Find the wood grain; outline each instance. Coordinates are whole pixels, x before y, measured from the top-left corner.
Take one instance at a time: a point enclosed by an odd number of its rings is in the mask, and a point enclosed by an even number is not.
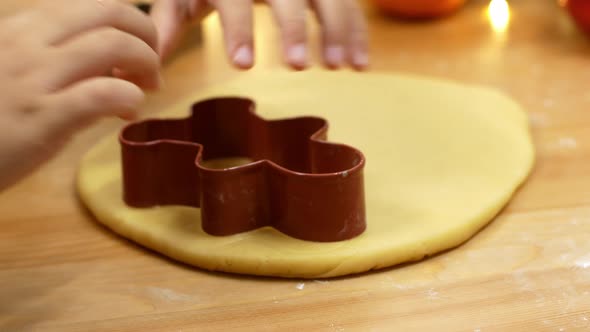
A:
[[[106,120],[81,134],[57,158],[17,186],[0,194],[0,331],[146,331],[281,330],[366,331],[590,331],[590,151],[590,91],[590,42],[573,28],[570,20],[553,1],[522,0],[511,2],[512,20],[506,33],[494,33],[484,13],[488,1],[472,1],[454,17],[430,23],[399,22],[385,18],[366,6],[370,24],[373,71],[404,72],[430,75],[497,87],[512,96],[529,111],[539,160],[530,179],[496,221],[463,246],[422,262],[358,276],[322,281],[279,280],[208,273],[172,262],[111,234],[96,224],[78,204],[72,187],[78,160],[90,144],[123,124],[117,120]],[[146,116],[199,88],[238,74],[226,63],[219,25],[214,15],[205,22],[202,43],[196,38],[165,67],[166,89],[149,97],[145,105]],[[256,10],[257,68],[283,68],[276,31],[267,7]],[[2,0],[0,16],[29,6],[33,1]]]

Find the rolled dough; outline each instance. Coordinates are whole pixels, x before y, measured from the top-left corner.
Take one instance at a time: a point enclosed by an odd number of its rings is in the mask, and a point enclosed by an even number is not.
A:
[[[367,214],[367,231],[360,236],[348,241],[332,243],[314,243],[294,239],[268,228],[226,237],[209,236],[201,230],[199,209],[184,207],[159,207],[147,209],[128,208],[121,199],[120,149],[116,134],[106,138],[88,152],[81,163],[78,180],[78,189],[82,200],[101,223],[123,236],[172,258],[204,269],[256,275],[307,278],[334,277],[376,269],[416,260],[459,245],[471,237],[497,214],[527,177],[534,162],[534,152],[526,115],[514,101],[494,90],[424,77],[386,74],[308,71],[300,73],[272,72],[250,72],[222,84],[203,89],[158,117],[185,117],[190,104],[202,98],[232,95],[251,97],[258,102],[257,113],[268,119],[308,115],[322,116],[330,122],[329,140],[351,145],[363,151],[367,159],[365,174]]]

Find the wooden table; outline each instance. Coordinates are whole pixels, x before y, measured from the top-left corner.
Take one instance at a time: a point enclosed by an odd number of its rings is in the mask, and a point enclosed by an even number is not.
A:
[[[376,71],[426,74],[497,87],[513,97],[529,111],[539,158],[533,174],[504,212],[488,227],[463,246],[422,262],[353,277],[324,281],[279,280],[210,273],[177,264],[110,233],[93,221],[77,201],[72,185],[78,160],[90,144],[123,124],[117,120],[107,120],[80,135],[60,156],[22,183],[0,196],[0,330],[78,331],[109,330],[123,331],[302,330],[347,331],[351,330],[402,331],[590,331],[590,103],[590,42],[581,36],[554,1],[522,0],[513,2],[509,27],[493,29],[485,12],[487,1],[473,1],[455,17],[435,22],[416,24],[391,21],[367,9],[372,37],[372,68]],[[146,114],[159,110],[202,86],[231,77],[237,72],[226,64],[220,30],[214,16],[205,23],[203,43],[180,53],[165,69],[166,89],[149,97],[145,106]],[[273,25],[266,7],[257,12],[258,68],[282,68]],[[32,1],[2,0],[0,14],[6,14]]]

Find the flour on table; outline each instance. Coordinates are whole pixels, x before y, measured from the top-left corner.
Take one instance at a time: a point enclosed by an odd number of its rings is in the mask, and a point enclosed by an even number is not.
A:
[[[554,100],[549,98],[543,100],[543,106],[546,108],[552,108],[555,104]]]
[[[153,297],[162,300],[173,302],[182,301],[182,302],[191,301],[195,299],[193,296],[186,294],[176,292],[170,289],[157,287],[147,287],[146,289],[149,294]]]
[[[575,149],[578,145],[578,143],[576,139],[571,137],[561,137],[563,138],[559,138],[558,143],[559,147],[566,149]]]
[[[575,261],[575,266],[583,269],[590,268],[590,254],[589,254],[579,258]]]
[[[439,292],[434,289],[435,288],[430,288],[427,292],[428,298],[431,299],[439,299]]]
[[[531,123],[536,126],[547,126],[549,123],[549,119],[547,115],[543,113],[533,112],[535,113],[530,113],[529,116]]]
[[[314,280],[313,282],[315,283],[324,285],[329,283],[328,281],[322,280]]]

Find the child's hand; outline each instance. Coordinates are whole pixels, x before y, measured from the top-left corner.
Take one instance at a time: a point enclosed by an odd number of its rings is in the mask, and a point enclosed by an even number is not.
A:
[[[47,0],[37,8],[0,20],[0,190],[16,182],[52,156],[77,130],[99,117],[110,116],[131,117],[144,96],[141,88],[154,89],[160,85],[159,66],[159,57],[156,52],[157,34],[150,18],[135,8],[115,0]]]
[[[365,68],[368,64],[366,21],[356,0],[265,0],[272,8],[282,36],[285,61],[295,68],[300,69],[305,67],[308,61],[305,25],[305,12],[309,3],[316,14],[322,26],[323,56],[326,65],[334,69],[347,62],[357,69]],[[189,22],[201,18],[208,13],[211,7],[219,12],[225,35],[227,53],[231,61],[240,68],[249,68],[254,64],[252,28],[252,0],[157,0],[152,9],[152,15],[158,30],[160,43],[159,48],[160,55],[165,58],[172,52]]]

